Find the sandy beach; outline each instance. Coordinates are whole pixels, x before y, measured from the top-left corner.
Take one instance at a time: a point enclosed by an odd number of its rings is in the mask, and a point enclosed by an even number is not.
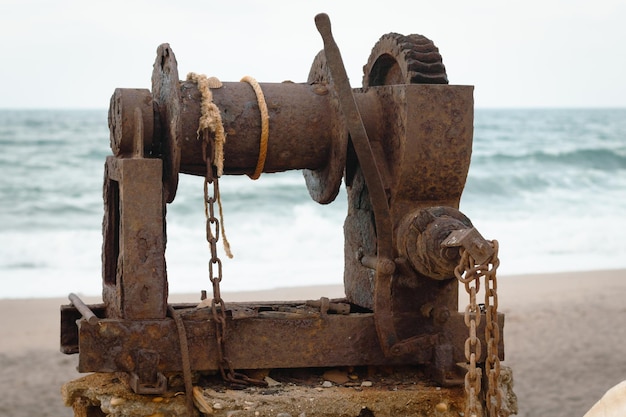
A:
[[[613,270],[499,277],[499,310],[506,314],[505,337],[506,365],[513,369],[520,416],[582,416],[610,388],[626,378],[626,270]],[[0,327],[2,334],[0,345],[0,416],[72,416],[72,410],[63,405],[60,393],[61,384],[81,376],[76,371],[77,356],[66,356],[59,352],[59,305],[69,303],[64,299],[0,299]],[[343,296],[342,286],[325,286],[224,294],[225,301],[297,300]],[[194,295],[171,295],[170,302],[195,302],[199,297]],[[99,298],[85,297],[85,302],[98,303]]]

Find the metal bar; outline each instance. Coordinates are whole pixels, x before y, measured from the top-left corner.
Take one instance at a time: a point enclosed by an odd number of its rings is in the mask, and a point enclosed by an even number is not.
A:
[[[108,156],[105,173],[105,213],[103,223],[104,244],[103,249],[103,300],[107,306],[107,318],[115,317],[129,319],[160,319],[166,317],[167,299],[167,277],[165,259],[164,211],[162,177],[162,161],[155,158],[122,158]]]
[[[70,301],[76,308],[81,314],[84,319],[91,325],[95,324],[100,320],[83,301],[74,293],[70,293],[68,297]]]
[[[285,83],[259,83],[268,107],[269,117],[269,132],[267,156],[263,172],[278,172],[295,169],[318,169],[324,167],[329,161],[332,141],[339,134],[333,130],[330,117],[331,109],[328,96],[317,94],[315,87],[307,84]],[[260,150],[261,122],[255,93],[247,83],[235,82],[224,82],[221,88],[212,90],[213,103],[220,109],[223,126],[228,138],[224,145],[224,174],[250,174],[254,171]],[[181,87],[181,111],[182,129],[180,172],[204,176],[206,161],[202,160],[201,141],[197,139],[198,122],[200,117],[201,96],[196,84],[191,82],[182,82]]]
[[[465,325],[463,314],[453,314],[442,327],[435,327],[419,313],[411,313],[398,318],[398,333],[404,339],[424,336],[416,346],[420,348],[401,356],[385,357],[378,342],[373,313],[354,313],[347,315],[332,314],[322,315],[313,310],[287,314],[290,310],[282,303],[275,310],[244,314],[229,310],[227,325],[229,331],[226,346],[227,354],[235,369],[258,369],[345,366],[424,364],[431,362],[436,335],[453,347],[453,361],[464,362]],[[75,345],[80,349],[79,372],[134,372],[132,355],[139,351],[149,349],[159,354],[158,372],[177,372],[182,370],[180,347],[174,320],[130,320],[100,319],[96,326],[79,320],[77,333],[67,335],[62,340],[62,351],[76,353]],[[210,309],[185,308],[179,310],[187,332],[191,370],[218,370],[218,363],[214,324],[210,319]],[[504,326],[504,315],[498,314],[498,323],[502,334]],[[69,322],[73,315],[66,310],[61,319]],[[476,333],[483,339],[485,319]],[[75,323],[62,323],[62,328],[76,327]],[[499,352],[504,352],[502,340]],[[242,310],[251,311],[244,306],[240,306]]]
[[[348,78],[339,49],[332,35],[331,24],[328,15],[321,13],[314,18],[318,30],[323,39],[327,61],[339,99],[340,109],[345,116],[346,124],[351,136],[355,151],[364,175],[373,209],[376,231],[376,249],[379,262],[393,262],[393,245],[392,226],[388,198],[383,180],[378,164],[384,162],[376,160],[356,102],[350,86]],[[392,305],[392,274],[377,269],[374,288],[374,309],[376,313],[376,323],[378,338],[382,348],[386,355],[393,355],[398,352],[392,348],[399,340],[393,320]]]

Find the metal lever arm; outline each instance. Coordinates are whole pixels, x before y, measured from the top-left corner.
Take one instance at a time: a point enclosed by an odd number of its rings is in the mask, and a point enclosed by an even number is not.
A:
[[[377,238],[377,253],[378,263],[393,261],[393,239],[391,219],[387,196],[380,171],[373,154],[369,139],[356,103],[352,91],[339,49],[332,35],[330,19],[327,15],[322,13],[315,17],[316,26],[324,41],[324,51],[334,86],[337,92],[339,100],[339,107],[345,118],[348,130],[362,170],[369,192],[374,213]],[[374,303],[375,319],[376,327],[381,346],[385,355],[400,354],[393,347],[398,341],[392,314],[392,280],[393,272],[389,273],[382,268],[376,268]]]
[[[352,91],[339,49],[333,37],[331,30],[331,25],[328,15],[322,13],[315,17],[316,26],[324,41],[324,51],[334,86],[338,94],[341,111],[345,117],[348,130],[365,177],[375,210],[377,230],[380,234],[379,225],[388,227],[380,228],[391,230],[388,202],[381,175],[373,155],[368,136],[363,123],[355,100]],[[391,233],[389,235],[391,241]]]

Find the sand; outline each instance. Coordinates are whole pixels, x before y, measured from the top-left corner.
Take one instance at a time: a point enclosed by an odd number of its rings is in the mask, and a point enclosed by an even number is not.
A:
[[[616,270],[499,277],[499,309],[506,314],[505,334],[506,358],[504,364],[513,369],[520,416],[582,417],[608,389],[626,379],[626,270]],[[0,300],[0,416],[73,416],[72,411],[62,404],[60,390],[61,384],[81,376],[76,371],[77,355],[67,356],[59,353],[59,305],[68,303],[66,299],[44,299],[10,300]],[[326,286],[224,294],[225,301],[295,300],[342,296],[343,290],[341,286]],[[199,297],[188,295],[172,295],[170,302],[194,302]],[[100,302],[97,298],[84,297],[90,303]]]

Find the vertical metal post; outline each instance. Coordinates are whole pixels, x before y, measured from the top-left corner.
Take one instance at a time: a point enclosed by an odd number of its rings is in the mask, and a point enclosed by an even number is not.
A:
[[[166,317],[167,307],[167,280],[164,255],[165,247],[164,206],[162,186],[162,161],[158,159],[136,158],[120,158],[111,156],[107,158],[105,173],[105,217],[103,223],[105,242],[103,249],[103,299],[107,307],[107,317],[130,319],[158,319]]]

